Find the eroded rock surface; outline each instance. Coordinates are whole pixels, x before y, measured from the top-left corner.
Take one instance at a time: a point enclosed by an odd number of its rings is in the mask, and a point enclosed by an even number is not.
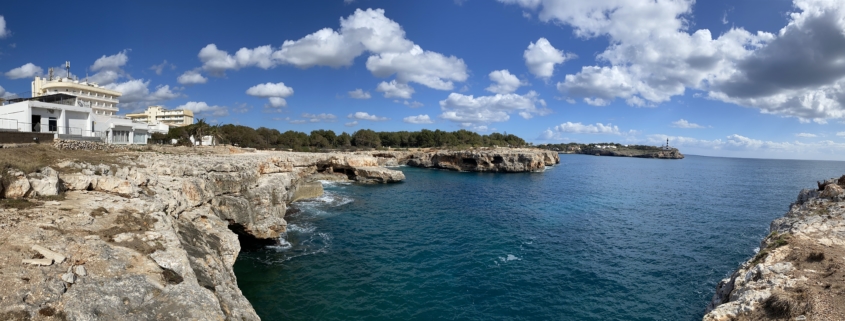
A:
[[[705,321],[728,320],[842,320],[845,315],[845,201],[845,191],[839,183],[845,183],[845,176],[839,180],[829,180],[819,184],[819,190],[802,190],[786,215],[773,221],[770,227],[771,234],[762,241],[758,254],[746,262],[728,278],[721,281],[704,317]]]
[[[288,204],[297,199],[319,196],[323,188],[311,178],[330,177],[368,182],[395,182],[405,179],[401,172],[379,167],[377,158],[365,155],[267,152],[230,155],[166,155],[155,153],[137,153],[123,165],[88,164],[71,161],[27,175],[13,171],[4,176],[4,195],[8,198],[30,198],[28,202],[14,201],[36,206],[0,209],[0,312],[0,319],[120,320],[258,320],[258,316],[238,288],[232,267],[241,249],[240,237],[274,241],[287,230],[284,216]],[[54,201],[36,197],[59,195]],[[52,253],[66,257],[61,262]]]
[[[374,156],[379,157],[380,165],[389,166],[403,164],[416,167],[445,169],[459,171],[484,172],[543,172],[547,166],[559,164],[559,157],[556,152],[537,149],[519,149],[499,148],[497,149],[483,149],[458,151],[448,150],[441,150],[410,152],[402,151],[382,151],[370,153]]]

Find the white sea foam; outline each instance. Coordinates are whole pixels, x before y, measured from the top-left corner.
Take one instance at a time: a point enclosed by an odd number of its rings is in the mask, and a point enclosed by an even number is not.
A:
[[[316,227],[308,223],[299,223],[297,224],[288,224],[287,227],[287,232],[290,233],[312,233],[315,231]]]
[[[335,181],[323,180],[319,180],[319,181],[324,188],[327,187],[340,187],[344,186],[351,185],[351,182]]]
[[[292,244],[290,243],[283,236],[279,238],[279,244],[277,245],[268,246],[268,248],[281,252],[282,251],[286,251],[292,248]]]
[[[518,260],[522,260],[522,259],[511,254],[509,254],[505,257],[498,257],[501,262],[506,262]]]

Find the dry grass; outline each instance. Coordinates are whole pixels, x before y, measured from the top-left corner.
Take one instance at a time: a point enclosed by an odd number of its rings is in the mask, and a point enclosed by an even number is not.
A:
[[[28,174],[46,166],[54,165],[63,160],[76,160],[93,164],[100,164],[113,165],[122,164],[118,158],[126,152],[104,151],[76,150],[76,151],[58,149],[48,144],[38,144],[16,148],[0,149],[0,168],[3,174],[9,169],[16,169]]]
[[[9,209],[17,209],[21,210],[39,206],[41,204],[37,202],[31,202],[25,199],[2,199],[0,202],[0,208]]]

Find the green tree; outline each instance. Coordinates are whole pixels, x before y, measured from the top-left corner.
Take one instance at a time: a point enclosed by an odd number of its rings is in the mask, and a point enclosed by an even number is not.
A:
[[[381,141],[378,134],[374,131],[367,129],[363,129],[355,132],[352,136],[352,144],[357,147],[362,147],[377,148],[382,146]]]

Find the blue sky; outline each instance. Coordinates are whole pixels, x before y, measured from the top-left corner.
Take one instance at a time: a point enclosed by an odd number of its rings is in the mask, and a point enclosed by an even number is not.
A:
[[[845,2],[830,0],[703,1],[673,0],[453,0],[431,1],[323,0],[317,1],[230,2],[202,1],[87,2],[83,5],[55,1],[13,2],[0,9],[0,88],[0,95],[29,94],[31,77],[71,60],[71,73],[123,92],[121,113],[139,111],[152,104],[191,109],[208,121],[308,132],[317,128],[351,132],[364,128],[386,131],[432,129],[514,133],[535,143],[604,142],[659,144],[667,138],[688,154],[720,156],[845,160]]]

